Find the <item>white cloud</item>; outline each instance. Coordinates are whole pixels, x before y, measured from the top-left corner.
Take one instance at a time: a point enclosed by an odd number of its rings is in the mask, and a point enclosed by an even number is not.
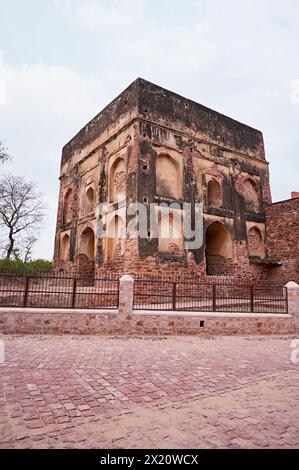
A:
[[[75,5],[75,2],[78,0],[52,0],[53,4],[57,7],[58,7],[60,11],[64,16],[68,16],[73,10]]]
[[[0,105],[5,103],[5,98],[6,80],[6,72],[3,61],[3,54],[1,50],[0,51]]]
[[[76,113],[88,108],[93,102],[96,91],[102,88],[100,79],[82,77],[67,67],[51,66],[42,63],[30,65],[25,64],[15,67],[7,66],[0,54],[0,83],[5,83],[5,103],[3,99],[4,109],[10,113],[14,110],[21,109],[26,105],[29,109],[38,111],[42,110],[48,113],[55,113],[58,118],[62,117],[71,118]]]
[[[87,27],[94,28],[98,26],[105,25],[112,25],[116,26],[121,25],[127,25],[131,23],[130,11],[127,12],[121,11],[116,7],[110,6],[106,7],[98,3],[93,3],[89,4],[81,4],[77,5],[75,10],[77,18],[79,18]]]
[[[290,95],[290,101],[295,104],[299,103],[299,79],[297,79],[292,81],[290,86],[291,90]]]
[[[69,18],[78,20],[82,25],[90,29],[94,29],[100,26],[127,26],[132,24],[142,18],[143,10],[143,0],[111,0],[107,1],[103,0],[98,1],[92,0],[53,0],[56,5],[60,8],[63,14]]]
[[[0,105],[5,103],[5,84],[4,80],[0,77]]]

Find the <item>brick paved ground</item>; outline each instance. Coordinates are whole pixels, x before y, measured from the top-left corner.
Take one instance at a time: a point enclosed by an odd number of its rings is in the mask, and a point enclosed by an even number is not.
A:
[[[5,343],[6,363],[0,366],[0,447],[5,448],[74,448],[96,447],[101,448],[190,448],[194,447],[213,448],[223,447],[242,448],[266,447],[287,448],[299,446],[299,405],[298,401],[299,367],[290,362],[291,339],[286,337],[233,337],[211,338],[182,337],[178,338],[135,338],[28,336],[0,336]]]

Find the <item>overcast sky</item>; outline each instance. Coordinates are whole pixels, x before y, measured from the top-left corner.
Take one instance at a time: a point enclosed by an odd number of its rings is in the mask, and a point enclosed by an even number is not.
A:
[[[270,164],[273,201],[288,199],[292,190],[299,190],[299,131],[299,0],[136,0],[0,0],[0,137],[14,158],[14,163],[0,170],[20,175],[37,182],[49,207],[50,215],[35,251],[35,256],[52,258],[58,189],[58,182],[61,148],[76,132],[137,77],[142,77],[263,131],[265,140],[267,158]]]

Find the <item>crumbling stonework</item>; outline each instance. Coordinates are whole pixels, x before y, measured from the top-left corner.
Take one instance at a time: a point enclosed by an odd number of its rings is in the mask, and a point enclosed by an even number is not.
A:
[[[287,279],[291,281],[299,282],[299,193],[295,193],[293,199],[288,200],[275,203],[267,207],[266,211],[267,229],[268,251],[268,256],[274,259],[277,263],[269,273],[271,279],[276,280]]]
[[[55,249],[55,269],[81,274],[85,271],[101,273],[106,271],[173,276],[229,276],[250,280],[274,278],[271,272],[278,271],[271,229],[266,230],[266,218],[272,224],[271,198],[268,163],[265,158],[263,136],[260,132],[203,106],[139,78],[76,135],[64,148],[62,154]],[[204,244],[196,249],[186,249],[184,238],[173,234],[163,238],[163,217],[157,208],[158,237],[154,237],[149,226],[145,228],[146,236],[137,238],[121,236],[132,216],[120,216],[120,208],[136,202],[144,203],[149,215],[150,204],[177,203],[178,211],[170,214],[172,229],[179,231],[177,213],[183,213],[183,203],[190,203],[194,211],[195,203],[204,203]],[[98,222],[103,220],[97,206],[102,203],[113,203],[113,209],[105,223],[108,234],[104,239],[98,235]],[[268,236],[271,241],[268,251]]]

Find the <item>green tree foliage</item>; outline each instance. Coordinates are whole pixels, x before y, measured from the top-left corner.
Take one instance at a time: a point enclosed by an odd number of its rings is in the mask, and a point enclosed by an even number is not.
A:
[[[49,273],[52,271],[53,265],[51,261],[43,259],[38,259],[26,262],[17,257],[16,259],[9,259],[5,258],[0,260],[0,273],[14,274],[19,275],[37,275],[45,273]]]

